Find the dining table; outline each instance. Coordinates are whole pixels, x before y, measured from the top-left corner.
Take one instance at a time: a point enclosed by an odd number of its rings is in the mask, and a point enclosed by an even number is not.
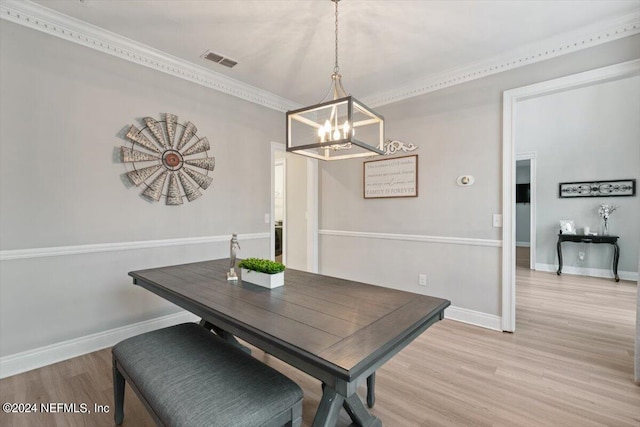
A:
[[[340,411],[343,407],[356,426],[382,426],[382,421],[368,410],[375,405],[375,372],[385,363],[435,323],[442,319],[450,301],[444,299],[352,280],[287,268],[284,274],[284,285],[272,289],[251,284],[241,276],[235,281],[226,280],[231,261],[227,258],[133,271],[129,273],[134,283],[194,314],[201,319],[200,324],[227,340],[248,350],[236,337],[256,347],[319,380],[322,387],[322,396],[313,420],[313,426],[335,426]],[[367,382],[366,406],[356,392],[358,386]],[[394,420],[385,420],[390,426]]]

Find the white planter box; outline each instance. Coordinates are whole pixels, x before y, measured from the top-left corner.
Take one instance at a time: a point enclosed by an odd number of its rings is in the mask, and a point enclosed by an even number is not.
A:
[[[284,285],[284,272],[273,274],[267,274],[241,268],[241,278],[243,282],[246,282],[272,289],[273,288],[279,287]]]

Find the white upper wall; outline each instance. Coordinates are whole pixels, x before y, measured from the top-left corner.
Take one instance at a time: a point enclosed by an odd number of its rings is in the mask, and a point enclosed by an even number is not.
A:
[[[283,133],[281,113],[198,86],[2,20],[1,101],[2,126],[0,132],[2,146],[0,191],[2,195],[0,226],[2,250],[69,245],[228,234],[234,231],[250,232],[265,231],[264,213],[269,211],[269,171],[269,142],[280,139]],[[119,159],[119,146],[131,144],[122,137],[128,127],[147,115],[159,120],[164,112],[176,113],[180,122],[191,121],[198,127],[198,136],[208,138],[212,147],[210,152],[216,159],[213,182],[198,200],[175,207],[145,201],[140,195],[141,189],[129,188],[122,176],[126,171]]]

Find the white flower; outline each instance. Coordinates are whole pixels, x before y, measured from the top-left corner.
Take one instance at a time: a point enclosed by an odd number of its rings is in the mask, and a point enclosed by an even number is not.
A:
[[[608,220],[609,217],[619,206],[616,205],[600,204],[598,211],[599,216],[604,220]]]

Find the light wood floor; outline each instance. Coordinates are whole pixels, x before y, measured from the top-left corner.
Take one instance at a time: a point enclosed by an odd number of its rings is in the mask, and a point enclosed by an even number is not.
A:
[[[633,383],[633,346],[636,286],[633,282],[607,280],[537,272],[519,267],[517,271],[517,331],[513,334],[495,332],[448,320],[436,324],[379,370],[377,377],[377,403],[372,411],[388,427],[419,426],[580,426],[640,426],[640,387]],[[79,402],[112,406],[111,365],[110,349],[100,351],[0,381],[0,402]],[[112,414],[93,414],[46,414],[0,415],[0,426],[112,426]],[[287,374],[304,389],[304,426],[310,425],[320,398],[320,383],[306,375],[257,350],[254,355]],[[124,426],[153,426],[152,421],[131,390],[127,389]],[[343,410],[338,425],[349,426],[349,420]]]

